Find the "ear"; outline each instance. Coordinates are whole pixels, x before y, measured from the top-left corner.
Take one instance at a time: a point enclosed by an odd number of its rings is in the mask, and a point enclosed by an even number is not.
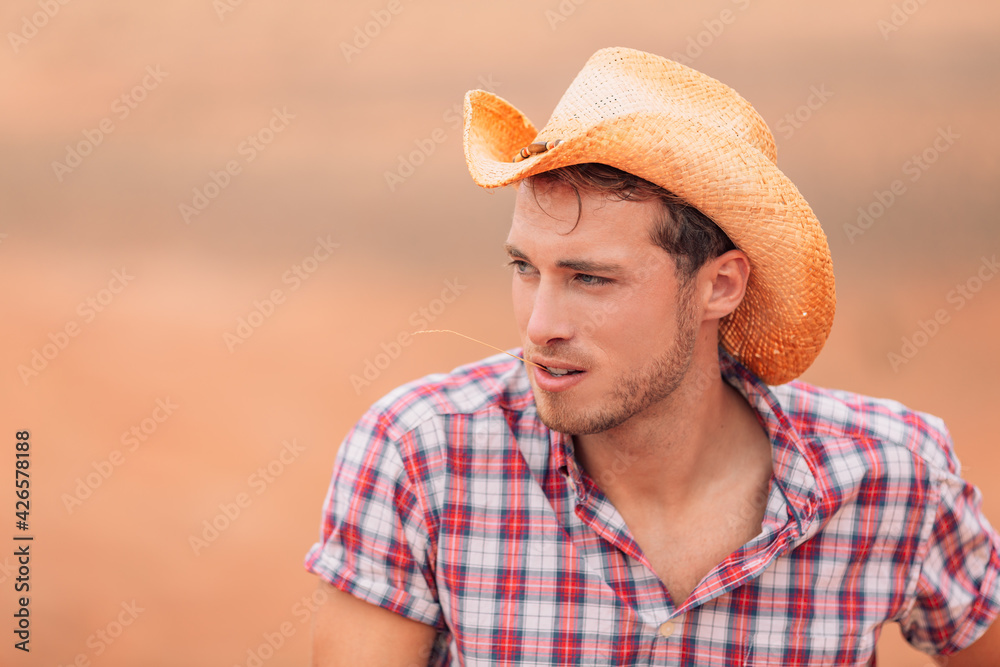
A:
[[[703,265],[698,274],[697,278],[703,298],[703,319],[720,319],[734,311],[744,297],[751,269],[748,257],[743,251],[735,249],[726,252]]]

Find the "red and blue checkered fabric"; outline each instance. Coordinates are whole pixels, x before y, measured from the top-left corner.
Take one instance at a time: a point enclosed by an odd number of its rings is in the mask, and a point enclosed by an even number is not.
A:
[[[524,366],[503,354],[400,387],[371,407],[340,447],[324,509],[320,541],[308,552],[306,567],[341,590],[440,630],[430,665],[734,665],[803,666],[872,664],[882,623],[896,621],[911,644],[925,652],[947,654],[971,644],[1000,612],[1000,539],[981,513],[979,490],[962,480],[950,438],[940,419],[908,410],[900,404],[799,383],[769,387],[721,351],[722,373],[756,411],[772,442],[773,476],[769,494],[718,516],[720,522],[734,522],[756,502],[767,504],[760,534],[717,565],[681,605],[673,601],[597,483],[575,464],[571,438],[548,429],[538,419]]]

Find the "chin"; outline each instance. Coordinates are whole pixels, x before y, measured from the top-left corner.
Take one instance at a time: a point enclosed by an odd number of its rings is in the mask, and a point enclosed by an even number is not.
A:
[[[551,430],[570,435],[589,435],[603,432],[619,426],[631,416],[609,407],[588,407],[569,404],[574,402],[566,400],[566,396],[554,396],[535,390],[535,403],[540,420]]]

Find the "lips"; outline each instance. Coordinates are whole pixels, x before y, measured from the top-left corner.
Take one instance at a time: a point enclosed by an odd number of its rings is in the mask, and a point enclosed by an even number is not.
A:
[[[557,377],[569,374],[574,374],[584,372],[584,370],[578,366],[557,360],[550,360],[543,358],[533,357],[528,359],[533,363],[543,367],[552,375]]]
[[[531,367],[537,387],[545,391],[554,392],[565,391],[583,380],[587,373],[585,369],[560,361],[535,357],[530,359],[536,366]]]
[[[564,376],[568,374],[575,374],[583,371],[561,368],[563,369],[546,366],[545,369],[552,375],[558,377]]]

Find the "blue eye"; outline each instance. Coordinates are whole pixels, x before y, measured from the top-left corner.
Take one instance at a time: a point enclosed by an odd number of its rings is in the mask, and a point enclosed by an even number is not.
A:
[[[526,261],[514,259],[509,262],[508,266],[514,267],[515,272],[522,274],[527,272],[530,266]]]
[[[610,284],[612,281],[609,279],[588,274],[577,274],[577,279],[584,284],[587,285],[597,286]]]

